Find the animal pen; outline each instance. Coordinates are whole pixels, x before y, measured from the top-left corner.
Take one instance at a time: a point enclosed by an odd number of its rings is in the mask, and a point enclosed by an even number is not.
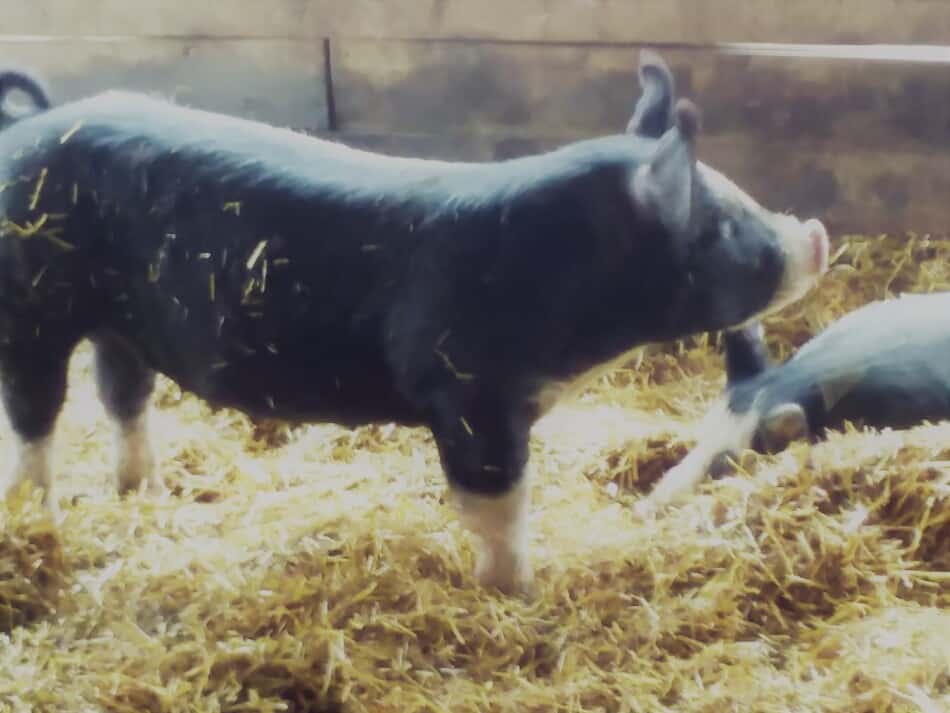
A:
[[[799,442],[780,455],[740,454],[738,474],[706,483],[680,506],[646,521],[634,515],[635,502],[692,446],[699,419],[724,382],[717,334],[651,348],[542,420],[533,433],[532,527],[537,579],[531,598],[506,597],[478,586],[472,574],[474,549],[449,506],[432,436],[421,428],[262,425],[230,410],[215,410],[162,379],[151,404],[159,466],[169,494],[117,497],[111,484],[112,440],[91,379],[91,351],[79,350],[54,452],[63,519],[54,523],[32,492],[17,494],[0,511],[0,712],[62,712],[545,711],[950,711],[950,423],[924,424],[906,431],[845,430],[814,446]],[[286,126],[381,152],[444,159],[495,160],[544,150],[575,139],[622,131],[636,95],[639,48],[659,48],[674,70],[681,95],[694,98],[704,114],[699,154],[773,209],[820,216],[833,234],[833,267],[811,294],[765,323],[773,356],[783,358],[832,321],[872,299],[950,287],[950,8],[944,0],[524,0],[296,0],[142,3],[125,0],[6,0],[0,38],[0,65],[26,67],[48,81],[55,104],[114,87],[156,92],[182,103]],[[0,455],[12,457],[12,439],[2,431]]]

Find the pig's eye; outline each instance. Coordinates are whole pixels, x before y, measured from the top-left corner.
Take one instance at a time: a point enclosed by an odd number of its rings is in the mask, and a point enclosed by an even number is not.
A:
[[[719,232],[722,239],[726,240],[730,240],[734,237],[735,231],[735,226],[733,221],[727,219],[720,222],[720,228]]]

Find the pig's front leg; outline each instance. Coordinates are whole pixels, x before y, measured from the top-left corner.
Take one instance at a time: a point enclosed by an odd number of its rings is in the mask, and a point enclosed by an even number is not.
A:
[[[727,397],[719,400],[709,411],[702,423],[697,444],[680,463],[669,471],[659,480],[650,494],[635,505],[635,513],[644,517],[652,515],[663,508],[675,503],[695,490],[717,458],[726,455],[734,455],[748,447],[751,443],[759,422],[759,413],[754,406],[744,413],[738,414],[730,409]]]
[[[506,593],[526,593],[530,587],[532,574],[527,547],[527,523],[530,495],[527,471],[530,420],[523,409],[508,398],[472,388],[466,390],[460,389],[438,396],[432,425],[444,470],[463,523],[481,540],[482,546],[476,574],[484,586],[495,587]]]

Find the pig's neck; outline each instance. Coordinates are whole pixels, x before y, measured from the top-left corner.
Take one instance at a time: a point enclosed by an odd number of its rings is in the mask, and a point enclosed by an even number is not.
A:
[[[619,366],[639,348],[647,345],[674,340],[723,327],[716,320],[709,300],[696,293],[688,275],[677,267],[663,249],[646,247],[627,260],[621,269],[600,285],[596,296],[580,316],[574,333],[564,345],[562,367],[569,377],[606,365]]]

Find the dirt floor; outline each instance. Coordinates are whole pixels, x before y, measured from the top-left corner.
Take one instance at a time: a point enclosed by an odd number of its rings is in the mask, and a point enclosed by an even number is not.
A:
[[[390,428],[257,428],[237,413],[212,410],[163,380],[154,399],[154,437],[169,495],[117,498],[110,481],[113,443],[90,376],[90,352],[83,348],[73,361],[70,397],[59,427],[56,460],[65,520],[55,528],[32,498],[16,499],[0,512],[0,711],[125,712],[420,711],[751,711],[922,711],[950,711],[950,422],[901,432],[839,434],[812,450],[801,444],[774,458],[744,454],[740,474],[706,484],[684,504],[652,522],[637,521],[631,506],[662,472],[686,453],[698,417],[723,383],[721,356],[709,337],[666,347],[609,376],[591,392],[557,409],[535,428],[532,541],[538,581],[533,599],[506,598],[473,582],[474,544],[448,505],[433,443],[425,431]],[[911,238],[856,238],[841,244],[834,269],[817,292],[767,325],[776,357],[791,350],[844,311],[891,293],[950,288],[950,244]],[[3,430],[0,454],[11,457],[10,438]]]

